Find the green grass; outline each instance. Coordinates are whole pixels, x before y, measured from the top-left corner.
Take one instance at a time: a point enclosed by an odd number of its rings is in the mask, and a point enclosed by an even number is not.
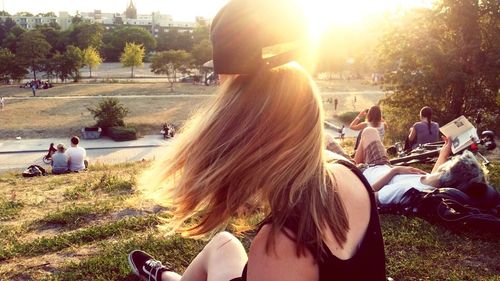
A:
[[[139,280],[129,273],[126,256],[133,249],[143,249],[162,261],[167,261],[173,264],[176,270],[182,272],[197,253],[202,249],[206,242],[183,238],[177,235],[166,236],[156,226],[161,223],[161,214],[153,214],[153,203],[145,201],[134,192],[135,177],[143,168],[145,163],[129,163],[117,165],[95,165],[87,173],[42,177],[38,179],[35,188],[32,180],[23,178],[15,174],[1,174],[0,182],[0,217],[0,280]],[[436,280],[479,280],[500,281],[500,240],[485,235],[466,233],[454,233],[438,225],[433,225],[421,219],[390,215],[381,215],[381,225],[384,237],[388,275],[399,281]],[[500,178],[499,162],[494,162],[489,168],[489,180],[498,187]],[[252,234],[240,237],[248,250]],[[431,165],[421,165],[422,170],[430,170]],[[259,220],[257,215],[251,222],[256,224]],[[347,139],[343,145],[352,145]]]
[[[381,215],[381,223],[385,245],[388,276],[398,280],[499,280],[500,267],[498,255],[500,244],[498,238],[487,240],[479,238],[471,239],[467,233],[457,234],[438,226],[432,225],[425,221],[417,218],[410,218],[392,215]]]
[[[105,192],[111,193],[116,192],[131,192],[134,185],[134,180],[124,180],[120,179],[117,175],[109,173],[105,173],[91,188],[93,190],[101,190]]]
[[[45,226],[55,225],[64,226],[73,226],[81,225],[96,218],[101,215],[104,215],[108,213],[112,210],[112,206],[110,204],[102,203],[101,204],[83,205],[80,206],[75,204],[65,207],[64,209],[49,213],[46,216],[35,222],[36,225]]]
[[[14,200],[10,200],[6,201],[2,200],[1,202],[0,200],[0,221],[10,219],[14,217],[21,211],[23,207],[23,203]]]
[[[99,247],[99,255],[89,258],[77,263],[72,263],[60,269],[60,271],[53,276],[53,280],[121,280],[125,279],[130,280],[141,280],[134,276],[131,272],[127,262],[127,256],[130,251],[137,249],[141,249],[151,254],[160,260],[169,261],[177,271],[182,271],[203,247],[206,242],[190,239],[184,239],[178,236],[173,236],[165,238],[161,237],[158,233],[150,233],[148,234],[134,237],[121,243],[109,244],[101,244]]]
[[[10,245],[0,247],[0,261],[6,260],[18,256],[34,256],[58,251],[66,248],[94,242],[121,235],[143,231],[156,225],[160,222],[156,216],[148,216],[139,218],[129,218],[103,225],[93,226],[66,234],[62,234],[51,237],[41,237],[29,242],[16,242]]]

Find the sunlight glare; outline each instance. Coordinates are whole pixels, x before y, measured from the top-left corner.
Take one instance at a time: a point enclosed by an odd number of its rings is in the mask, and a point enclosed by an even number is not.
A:
[[[386,12],[393,12],[410,9],[416,7],[431,7],[433,0],[346,0],[299,0],[299,3],[302,7],[308,19],[310,27],[310,31],[313,39],[317,39],[327,28],[334,25],[343,26],[361,25],[365,19],[370,16]]]

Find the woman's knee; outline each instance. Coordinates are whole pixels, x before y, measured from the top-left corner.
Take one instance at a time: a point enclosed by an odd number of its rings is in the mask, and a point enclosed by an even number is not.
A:
[[[212,249],[218,249],[226,245],[242,244],[241,243],[241,242],[232,234],[228,232],[224,231],[217,233],[210,241],[207,245],[207,247],[209,247]]]

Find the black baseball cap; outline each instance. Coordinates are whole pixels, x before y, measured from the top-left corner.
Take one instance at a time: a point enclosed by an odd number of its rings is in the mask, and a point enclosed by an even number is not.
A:
[[[300,50],[306,42],[308,29],[303,12],[294,0],[232,0],[218,12],[211,25],[211,39],[213,46],[213,57],[214,71],[219,74],[251,74],[265,67],[270,68],[285,64],[296,59]]]

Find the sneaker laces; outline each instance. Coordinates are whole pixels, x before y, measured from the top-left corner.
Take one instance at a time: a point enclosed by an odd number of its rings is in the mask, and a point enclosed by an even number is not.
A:
[[[148,281],[154,280],[152,281],[158,281],[157,277],[158,271],[164,267],[162,263],[160,261],[152,259],[149,260],[145,262],[146,264],[147,265],[151,267],[151,270],[147,273],[149,274]],[[153,271],[154,269],[154,273],[153,275]]]

